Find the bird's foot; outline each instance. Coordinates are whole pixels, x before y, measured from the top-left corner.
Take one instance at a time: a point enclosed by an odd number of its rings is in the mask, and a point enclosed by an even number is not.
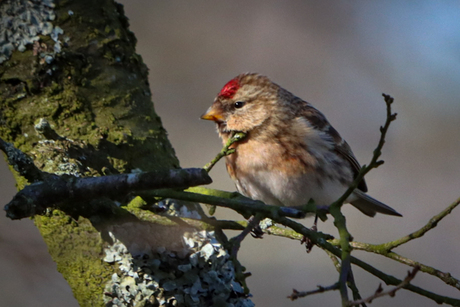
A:
[[[305,242],[306,252],[309,253],[310,253],[314,245],[313,241],[305,236],[303,236],[303,237],[301,240],[301,244],[304,244]],[[313,226],[312,225],[311,230],[316,232],[317,230],[317,225],[318,215],[315,215],[315,218]]]

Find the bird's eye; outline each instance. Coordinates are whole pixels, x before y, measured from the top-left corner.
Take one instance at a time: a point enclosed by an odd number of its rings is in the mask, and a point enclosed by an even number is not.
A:
[[[244,106],[245,104],[246,103],[242,101],[238,101],[234,103],[234,107],[236,108],[240,108]]]

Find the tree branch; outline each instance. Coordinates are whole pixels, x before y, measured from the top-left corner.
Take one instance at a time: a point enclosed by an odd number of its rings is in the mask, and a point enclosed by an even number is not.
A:
[[[292,229],[298,233],[307,236],[312,240],[314,244],[340,258],[341,256],[341,250],[326,241],[306,227],[299,223],[284,217],[279,217],[274,221]],[[398,286],[402,281],[395,277],[387,274],[379,270],[365,262],[353,256],[350,256],[350,262],[360,267],[369,273],[384,281],[388,285]],[[404,288],[410,291],[426,297],[433,300],[439,304],[443,303],[452,305],[453,306],[460,306],[460,300],[445,296],[439,295],[408,283]]]
[[[295,218],[305,218],[305,212],[293,208],[276,206],[264,204],[263,202],[254,200],[243,196],[241,194],[234,192],[234,193],[199,187],[188,188],[186,191],[180,191],[168,189],[156,190],[146,192],[142,195],[147,195],[155,197],[160,197],[171,198],[188,201],[197,202],[233,209],[247,218],[257,213],[261,213],[264,217],[273,218],[281,216],[285,216]]]
[[[241,233],[234,237],[229,240],[230,246],[230,254],[233,258],[237,259],[237,254],[241,246],[241,243],[248,234],[252,231],[253,231],[254,227],[258,226],[261,220],[260,214],[257,214],[250,218],[250,219],[247,226],[246,227]]]
[[[0,148],[5,154],[8,160],[8,162],[20,175],[26,179],[31,183],[43,180],[43,172],[38,169],[35,165],[32,159],[20,150],[14,147],[13,144],[6,142],[0,138]]]
[[[68,175],[62,176],[50,175],[43,181],[27,186],[15,195],[12,201],[5,206],[5,211],[7,211],[7,216],[12,219],[18,219],[31,216],[35,214],[43,212],[44,209],[53,205],[68,200],[89,200],[102,197],[116,198],[123,196],[132,191],[167,188],[187,188],[187,187],[211,183],[212,180],[205,170],[196,168],[192,169],[168,169],[137,173],[124,174],[96,177],[79,178]]]
[[[408,258],[400,255],[394,252],[389,252],[381,248],[381,245],[376,245],[367,243],[359,242],[350,242],[350,245],[355,249],[370,252],[381,255],[412,267],[419,267],[422,272],[429,274],[436,277],[440,279],[447,284],[460,290],[460,280],[454,277],[449,273],[443,272],[430,266],[423,264]],[[336,246],[339,246],[339,240],[332,240],[331,243]]]
[[[354,241],[349,242],[353,249],[366,251],[381,255],[412,267],[419,266],[421,272],[429,274],[438,278],[447,284],[460,290],[460,280],[454,277],[449,272],[444,272],[432,267],[413,260],[394,252],[388,250],[387,246],[398,240],[396,240],[388,243],[378,244],[379,245]],[[272,226],[264,231],[268,234],[278,236],[300,241],[303,236],[295,231],[289,229]],[[435,218],[440,216],[444,212],[451,210],[460,203],[460,199],[458,199],[440,214],[431,219],[427,225],[431,224]],[[326,239],[333,245],[339,247],[341,242],[337,239]],[[415,234],[419,232],[417,231],[404,237],[412,237],[413,240]],[[323,234],[326,236],[333,237],[327,234]],[[425,226],[421,229],[425,229]]]

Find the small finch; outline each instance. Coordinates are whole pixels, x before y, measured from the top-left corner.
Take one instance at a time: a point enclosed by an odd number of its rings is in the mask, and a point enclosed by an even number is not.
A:
[[[201,118],[214,121],[217,125],[217,130],[224,144],[234,131],[247,133],[247,137],[231,146],[237,151],[226,157],[227,170],[236,185],[238,192],[253,199],[262,201],[270,205],[287,206],[301,206],[313,199],[317,206],[328,206],[338,199],[349,187],[360,170],[360,166],[347,143],[329,123],[323,114],[311,105],[263,76],[255,73],[246,73],[238,76],[227,83],[221,90],[211,106]],[[398,212],[366,194],[367,186],[363,179],[346,201],[368,216],[374,216],[377,212],[390,215],[401,216]]]

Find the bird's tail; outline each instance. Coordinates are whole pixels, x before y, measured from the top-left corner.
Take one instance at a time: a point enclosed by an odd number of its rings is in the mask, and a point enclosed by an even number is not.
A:
[[[359,210],[366,215],[373,217],[377,212],[379,213],[396,216],[403,216],[392,208],[373,198],[369,196],[360,190],[356,189],[353,193],[354,199],[349,202]]]

